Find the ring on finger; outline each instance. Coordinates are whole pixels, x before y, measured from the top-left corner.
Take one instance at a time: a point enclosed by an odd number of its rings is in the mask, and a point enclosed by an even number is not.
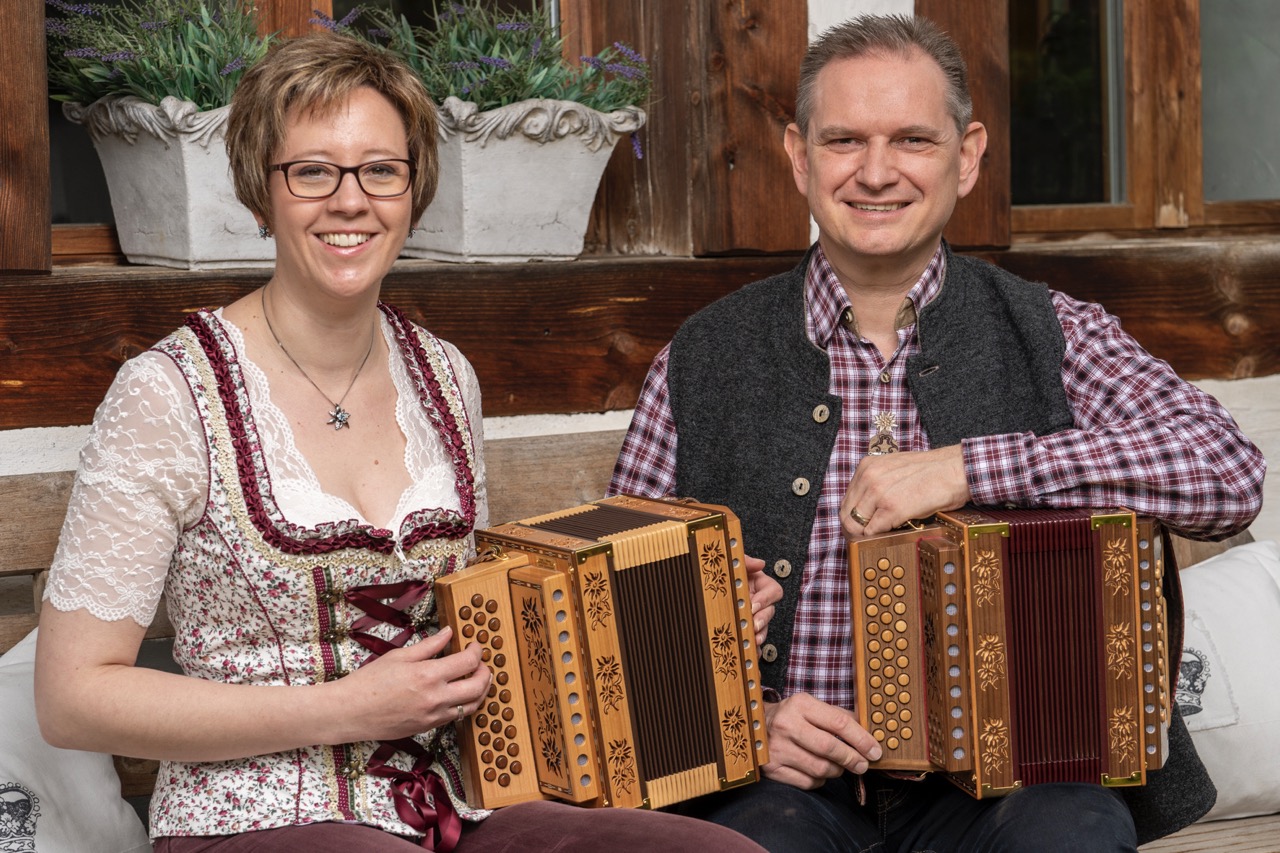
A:
[[[460,721],[464,718],[465,714],[465,710],[464,705],[460,704],[457,707],[457,720]]]
[[[867,517],[862,515],[855,506],[851,511],[851,517],[860,525],[864,527],[868,524],[870,519]]]

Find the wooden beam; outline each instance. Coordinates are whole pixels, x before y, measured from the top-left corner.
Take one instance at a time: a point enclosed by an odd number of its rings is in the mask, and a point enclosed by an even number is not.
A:
[[[50,155],[47,104],[44,19],[44,4],[28,0],[24,2],[7,4],[4,27],[0,27],[0,67],[4,68],[5,80],[0,89],[0,114],[6,118],[0,125],[0,270],[47,272],[51,267],[51,248]]]
[[[651,359],[692,311],[744,284],[793,267],[797,254],[704,261],[688,259],[583,260],[578,262],[511,265],[453,265],[401,260],[383,283],[383,298],[435,333],[459,346],[476,368],[484,393],[486,415],[583,412],[625,409],[633,405]],[[122,266],[57,269],[51,277],[0,276],[0,428],[87,424],[120,365],[177,327],[190,310],[226,304],[266,282],[267,270],[181,272],[153,267]]]

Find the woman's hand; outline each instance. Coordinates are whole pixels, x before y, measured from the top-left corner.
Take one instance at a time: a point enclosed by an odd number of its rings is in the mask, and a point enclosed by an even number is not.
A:
[[[774,578],[764,573],[765,563],[762,559],[746,556],[745,563],[748,575],[748,585],[750,590],[753,621],[757,644],[763,644],[767,636],[769,623],[775,612],[775,606],[783,597],[782,587]]]
[[[351,727],[349,735],[341,736],[335,742],[377,739],[388,740],[415,735],[460,719],[478,709],[490,686],[491,672],[481,659],[481,647],[474,642],[461,652],[444,654],[453,635],[448,626],[408,647],[393,650],[359,668],[335,684],[353,694],[350,707],[357,710],[346,723]]]

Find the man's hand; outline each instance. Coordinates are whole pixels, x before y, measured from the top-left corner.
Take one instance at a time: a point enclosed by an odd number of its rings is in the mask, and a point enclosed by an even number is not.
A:
[[[939,511],[957,509],[970,500],[970,493],[965,473],[961,445],[957,445],[927,451],[903,452],[864,457],[859,464],[841,505],[841,523],[847,536],[859,536],[887,532],[901,526],[910,520],[925,518]]]
[[[757,645],[764,643],[768,632],[768,625],[775,612],[775,606],[783,597],[782,587],[774,578],[764,573],[765,563],[762,559],[746,556],[745,561],[751,598],[751,604],[756,641]]]
[[[814,789],[847,771],[859,774],[867,772],[869,761],[878,760],[882,751],[874,737],[861,726],[851,712],[820,701],[807,693],[792,695],[779,703],[766,703],[766,724],[769,737],[770,762],[763,768],[765,775],[774,780],[805,789]]]

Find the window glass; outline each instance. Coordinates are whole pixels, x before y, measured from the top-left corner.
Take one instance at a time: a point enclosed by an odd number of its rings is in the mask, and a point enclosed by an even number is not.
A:
[[[1009,0],[1010,49],[1012,196],[1013,204],[1063,204],[1124,202],[1123,51],[1120,24],[1120,0]]]
[[[1200,3],[1204,197],[1208,201],[1280,200],[1280,89],[1280,28],[1276,28],[1276,0],[1212,0]]]

